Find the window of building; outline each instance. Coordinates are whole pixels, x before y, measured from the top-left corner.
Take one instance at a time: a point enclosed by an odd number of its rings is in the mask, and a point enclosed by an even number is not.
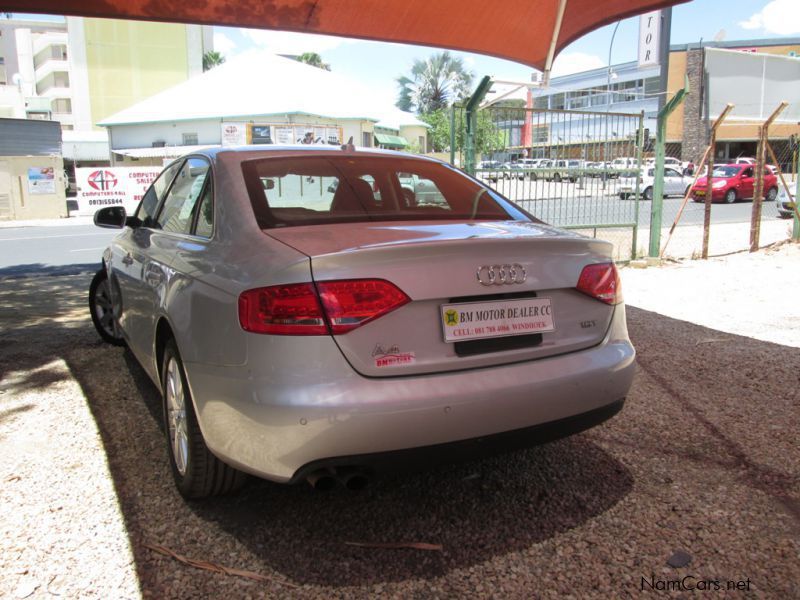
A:
[[[58,98],[52,101],[52,109],[53,113],[64,114],[72,114],[71,99],[65,98]]]
[[[653,96],[659,93],[659,77],[652,77],[644,80],[644,92],[646,96]]]
[[[373,146],[372,139],[372,133],[370,132],[362,132],[362,146],[365,147],[371,147]]]
[[[426,137],[424,136],[419,136],[418,138],[418,142],[419,150],[422,154],[427,152],[426,145]]]
[[[182,145],[198,145],[198,133],[182,133]]]
[[[555,94],[550,97],[550,107],[553,109],[564,109],[565,105],[565,94],[559,93],[560,94]]]
[[[55,72],[54,75],[54,86],[61,88],[69,88],[70,86],[68,73],[64,72]]]

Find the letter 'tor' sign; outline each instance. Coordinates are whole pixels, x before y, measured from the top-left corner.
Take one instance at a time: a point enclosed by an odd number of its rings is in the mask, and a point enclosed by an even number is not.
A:
[[[643,67],[654,66],[660,64],[660,46],[659,42],[661,25],[661,11],[653,11],[640,16],[639,27],[638,66]]]

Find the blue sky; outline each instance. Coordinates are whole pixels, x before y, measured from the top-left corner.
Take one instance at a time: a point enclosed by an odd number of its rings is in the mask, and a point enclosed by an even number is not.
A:
[[[318,51],[334,71],[361,81],[379,90],[379,95],[392,102],[396,99],[397,87],[395,80],[399,75],[408,73],[415,59],[423,59],[439,49],[423,47],[351,40],[340,38],[262,31],[215,28],[215,48],[228,56],[256,47],[266,48],[282,53],[299,54],[305,51]],[[727,41],[792,36],[800,36],[800,0],[696,0],[674,7],[671,43],[684,43],[721,38]],[[556,60],[555,75],[605,66],[608,60],[609,45],[614,25],[610,25],[588,34],[564,49]],[[458,52],[466,64],[477,76],[492,75],[499,79],[530,81],[531,69],[521,64],[478,55]],[[613,46],[612,64],[636,59],[638,39],[638,17],[621,21]]]
[[[397,95],[396,77],[409,72],[414,59],[424,59],[439,50],[434,48],[353,40],[333,37],[217,27],[215,31],[215,48],[229,58],[248,50],[259,48],[287,54],[298,54],[308,51],[318,52],[334,71],[367,84],[377,91],[376,96],[393,104]],[[800,36],[800,0],[696,0],[673,7],[671,43],[685,43],[718,38],[728,41],[793,36]],[[555,62],[554,75],[606,66],[608,60],[609,46],[614,25],[610,25],[586,35],[563,50]],[[491,75],[499,79],[529,82],[532,70],[520,64],[478,55],[458,52],[475,76]],[[613,46],[612,64],[636,59],[638,37],[638,17],[621,21]]]

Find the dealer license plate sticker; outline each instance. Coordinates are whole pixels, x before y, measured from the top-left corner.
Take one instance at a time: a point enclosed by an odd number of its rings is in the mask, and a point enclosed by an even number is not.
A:
[[[707,193],[703,190],[695,190],[695,195],[699,196],[703,196]]]
[[[550,298],[528,298],[515,300],[450,304],[441,305],[440,309],[445,342],[451,342],[536,333],[550,332],[555,330],[552,307]]]

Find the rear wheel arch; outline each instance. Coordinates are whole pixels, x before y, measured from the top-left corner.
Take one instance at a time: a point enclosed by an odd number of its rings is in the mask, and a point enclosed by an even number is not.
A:
[[[162,316],[159,320],[156,326],[155,341],[155,353],[156,367],[159,377],[159,381],[163,381],[163,361],[165,348],[168,341],[175,338],[172,328],[166,318]]]

